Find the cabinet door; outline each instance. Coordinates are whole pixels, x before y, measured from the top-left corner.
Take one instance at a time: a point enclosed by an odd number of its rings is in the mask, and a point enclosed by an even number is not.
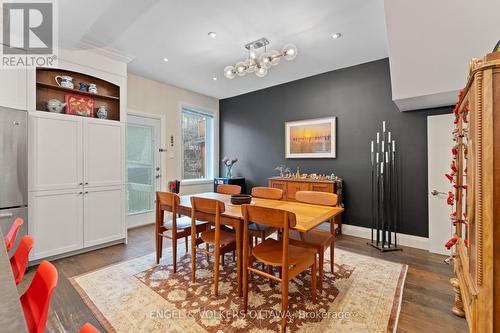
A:
[[[126,229],[125,228],[125,194],[124,186],[113,186],[111,187],[102,187],[85,189],[84,194],[84,246],[88,247],[105,243],[116,240],[125,238]]]
[[[84,167],[84,179],[85,185],[90,187],[97,186],[123,185],[125,183],[124,178],[124,163],[125,159],[124,136],[124,127],[120,122],[97,119],[84,119],[84,137],[83,135],[85,160]]]
[[[20,68],[4,69],[0,69],[0,106],[24,110],[27,110],[27,72],[26,68],[18,67]],[[0,47],[2,47],[1,43]]]
[[[31,192],[29,195],[29,220],[28,227],[29,233],[35,241],[33,249],[31,252],[30,259],[35,260],[80,249],[83,247],[83,194],[78,190],[64,190],[60,191],[51,191]]]
[[[268,186],[274,188],[281,189],[283,192],[283,199],[287,200],[286,199],[286,182],[284,181],[272,180],[272,179],[268,181]]]
[[[295,193],[299,191],[305,191],[309,190],[309,183],[303,182],[288,182],[287,185],[287,190],[286,192],[288,201],[295,201]]]
[[[82,171],[83,167],[82,138],[82,122],[80,117],[42,112],[30,112],[29,121],[29,133],[28,137],[29,143],[28,147],[29,153],[29,191],[51,190],[74,189],[81,188],[83,180]]]

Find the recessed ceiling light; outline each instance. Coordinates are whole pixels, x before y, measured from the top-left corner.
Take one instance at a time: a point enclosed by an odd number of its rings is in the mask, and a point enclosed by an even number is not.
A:
[[[338,39],[342,37],[342,33],[337,32],[337,33],[332,34],[331,37],[333,39]]]
[[[169,60],[169,59],[165,57],[162,59],[164,62],[168,62]]]
[[[209,32],[208,35],[209,37],[214,38],[216,37],[216,33],[214,32]]]
[[[215,76],[211,79],[215,81],[217,80],[217,77]]]

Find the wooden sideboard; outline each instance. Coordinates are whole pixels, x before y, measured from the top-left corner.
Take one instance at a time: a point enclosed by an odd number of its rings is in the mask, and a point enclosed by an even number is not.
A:
[[[450,241],[456,242],[453,253],[454,270],[456,275],[451,281],[456,293],[455,304],[453,311],[458,316],[465,316],[468,322],[470,332],[474,333],[478,332],[485,333],[500,332],[500,167],[500,52],[487,55],[483,60],[473,60],[470,65],[468,83],[461,95],[455,111],[456,116],[454,136],[456,145],[453,152],[457,170],[454,180],[454,213],[451,218],[456,226],[454,238]]]

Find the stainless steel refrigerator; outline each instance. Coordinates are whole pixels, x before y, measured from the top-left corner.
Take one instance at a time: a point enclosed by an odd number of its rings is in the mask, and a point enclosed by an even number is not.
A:
[[[20,239],[27,233],[28,227],[28,223],[27,219],[28,215],[28,183],[27,132],[27,122],[28,120],[27,111],[0,107],[0,227],[4,236],[7,234],[13,221],[18,217],[23,218],[25,222],[19,231],[15,246],[11,249],[11,254],[14,252]]]

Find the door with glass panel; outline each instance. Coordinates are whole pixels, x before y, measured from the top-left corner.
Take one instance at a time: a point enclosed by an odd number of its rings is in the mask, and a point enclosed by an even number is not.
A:
[[[161,120],[159,119],[129,114],[127,120],[127,153],[128,187],[127,195],[128,201],[128,218],[127,223],[129,227],[137,226],[154,222],[155,198],[155,193],[160,189],[161,181],[161,169],[159,152],[160,144],[160,134]]]

